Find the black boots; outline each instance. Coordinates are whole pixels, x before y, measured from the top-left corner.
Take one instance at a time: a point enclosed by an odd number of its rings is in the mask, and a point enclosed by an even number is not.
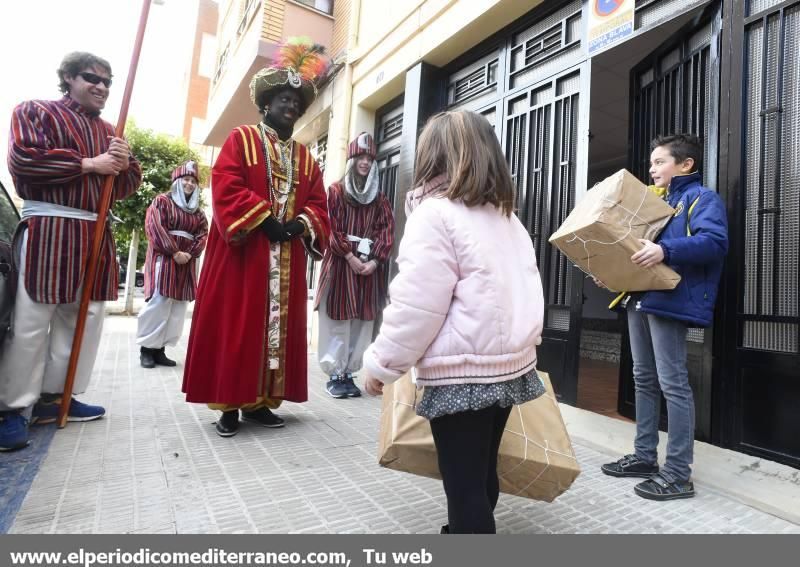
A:
[[[140,347],[140,358],[141,366],[145,368],[153,368],[157,365],[172,367],[176,366],[176,362],[168,358],[165,354],[165,348],[163,347],[159,349],[152,349],[144,347]]]
[[[263,407],[252,412],[242,411],[242,420],[258,424],[264,427],[273,428],[279,428],[284,426],[284,420],[273,413],[267,407]]]
[[[153,350],[145,347],[140,347],[140,363],[143,368],[151,369],[155,367],[155,361],[153,355]]]
[[[165,347],[161,347],[160,349],[151,349],[155,363],[155,364],[163,366],[171,367],[175,367],[177,363],[173,360],[169,359],[165,354]]]
[[[218,420],[215,425],[216,433],[222,437],[231,437],[238,433],[239,427],[239,410],[224,411]]]

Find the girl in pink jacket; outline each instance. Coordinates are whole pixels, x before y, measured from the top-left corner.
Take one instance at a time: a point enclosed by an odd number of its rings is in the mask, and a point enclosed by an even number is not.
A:
[[[443,527],[442,533],[495,533],[494,509],[498,499],[497,456],[501,437],[512,407],[540,396],[545,391],[536,373],[536,347],[541,341],[544,305],[542,287],[530,236],[514,214],[515,189],[495,132],[485,118],[470,111],[445,112],[432,117],[420,136],[415,167],[417,188],[408,195],[407,208],[408,217],[397,260],[399,271],[390,287],[391,304],[385,309],[380,333],[365,354],[366,392],[379,396],[384,384],[397,380],[414,366],[417,385],[425,387],[416,412],[430,421],[448,505],[448,525]]]

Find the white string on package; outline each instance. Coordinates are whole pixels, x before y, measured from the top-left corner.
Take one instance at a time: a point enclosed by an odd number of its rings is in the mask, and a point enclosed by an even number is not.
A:
[[[520,405],[515,405],[514,409],[519,417],[521,432],[512,431],[506,427],[503,434],[515,436],[521,438],[524,443],[524,453],[522,458],[517,464],[501,474],[497,473],[499,479],[505,479],[528,461],[529,448],[531,445],[541,449],[546,460],[545,465],[527,484],[518,490],[514,495],[522,495],[544,475],[552,467],[551,455],[557,455],[571,460],[577,463],[577,459],[574,453],[567,453],[550,448],[548,439],[543,439],[543,444],[528,436],[522,416],[522,409]],[[392,443],[396,442],[399,431],[400,414],[396,412],[392,424]],[[396,405],[404,406],[413,410],[416,408],[417,396],[416,388],[413,405],[395,398],[392,402]],[[554,395],[547,391],[542,397],[546,398],[558,408],[558,403]]]
[[[550,448],[548,440],[544,439],[544,445],[538,443],[533,439],[528,436],[525,430],[525,424],[522,418],[522,408],[517,404],[514,409],[516,410],[519,416],[521,426],[523,430],[519,433],[505,429],[503,435],[512,435],[523,438],[525,445],[524,457],[518,464],[502,474],[498,475],[500,479],[507,477],[528,460],[528,449],[530,444],[540,448],[544,453],[546,460],[546,464],[539,473],[523,487],[517,491],[515,495],[524,495],[525,491],[539,480],[551,466],[550,454],[559,455],[577,462],[577,459],[574,454],[561,452]],[[548,399],[557,407],[558,403],[554,396],[547,392],[542,396]]]
[[[620,203],[602,196],[601,200],[610,203],[614,206],[624,211],[630,215],[628,220],[626,233],[616,240],[612,242],[604,242],[593,239],[586,240],[581,238],[574,232],[572,232],[572,239],[565,241],[570,244],[576,240],[582,243],[586,257],[587,266],[586,270],[581,270],[589,275],[594,277],[591,269],[591,256],[588,249],[588,243],[596,243],[601,245],[610,246],[615,245],[627,238],[633,231],[632,223],[634,219],[639,219],[639,213],[645,202],[647,197],[647,191],[642,191],[642,198],[635,211],[631,211]],[[653,226],[649,223],[644,223],[648,225],[648,229],[652,230]],[[597,186],[597,183],[592,189]]]

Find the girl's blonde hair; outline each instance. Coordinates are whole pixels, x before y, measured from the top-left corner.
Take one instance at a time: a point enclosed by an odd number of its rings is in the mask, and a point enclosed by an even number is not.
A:
[[[440,175],[445,175],[450,184],[440,194],[448,199],[461,201],[468,206],[479,206],[490,202],[507,216],[512,215],[515,198],[515,189],[506,160],[493,128],[484,117],[474,112],[460,110],[440,113],[430,118],[420,136],[417,148],[414,185],[418,186]]]

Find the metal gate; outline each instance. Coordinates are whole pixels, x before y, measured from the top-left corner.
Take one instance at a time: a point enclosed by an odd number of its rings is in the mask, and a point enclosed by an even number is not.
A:
[[[708,7],[696,23],[692,23],[657,49],[631,71],[630,140],[629,168],[641,180],[649,180],[650,141],[660,135],[676,133],[692,133],[703,141],[704,151],[702,171],[705,185],[713,189],[717,188],[719,121],[719,112],[721,6]],[[696,416],[696,434],[699,439],[709,439],[711,434],[712,382],[712,333],[710,329],[690,329],[687,338],[687,362],[690,383],[695,394]],[[635,419],[635,394],[628,334],[626,325],[622,340],[619,391],[619,413]],[[662,426],[666,426],[666,411],[662,411]]]
[[[376,115],[376,139],[377,153],[376,160],[378,164],[380,191],[386,195],[390,203],[394,208],[396,197],[397,179],[400,151],[400,138],[402,133],[403,119],[403,100],[401,96],[382,108]]]
[[[583,48],[583,11],[581,0],[570,0],[552,8],[553,3],[530,14],[528,21],[504,31],[466,64],[458,62],[450,68],[447,86],[448,109],[465,108],[481,113],[494,127],[503,146],[517,189],[517,215],[530,234],[536,253],[545,292],[545,325],[538,353],[538,368],[548,372],[559,400],[574,404],[577,400],[577,375],[579,356],[581,299],[583,276],[560,252],[548,243],[548,238],[564,220],[586,187],[588,100],[579,93],[588,91],[588,69]]]
[[[650,143],[656,136],[674,133],[690,133],[700,137],[704,144],[703,172],[705,186],[716,187],[717,173],[718,107],[719,99],[719,42],[721,23],[721,13],[717,7],[699,28],[694,26],[677,34],[683,38],[677,44],[672,40],[658,49],[631,71],[631,149],[630,164],[632,173],[642,180],[649,180],[650,156]]]
[[[728,261],[730,284],[725,300],[727,314],[722,374],[727,378],[726,394],[719,405],[721,442],[730,447],[800,467],[800,438],[797,434],[800,416],[800,289],[800,1],[752,0],[745,3],[744,12],[732,11],[730,27],[734,45],[743,45],[741,64],[732,61],[728,76],[734,97],[728,116],[732,139],[726,171],[733,191],[728,203],[731,217],[731,250]]]
[[[539,368],[550,373],[555,389],[564,401],[575,404],[577,398],[577,368],[579,356],[581,301],[583,274],[557,249],[549,244],[548,238],[562,223],[575,204],[578,162],[586,162],[585,148],[581,148],[578,139],[580,112],[581,69],[577,68],[538,84],[506,101],[505,124],[505,145],[512,176],[517,186],[518,217],[531,235],[541,272],[545,301],[545,315],[543,341],[539,349]]]

